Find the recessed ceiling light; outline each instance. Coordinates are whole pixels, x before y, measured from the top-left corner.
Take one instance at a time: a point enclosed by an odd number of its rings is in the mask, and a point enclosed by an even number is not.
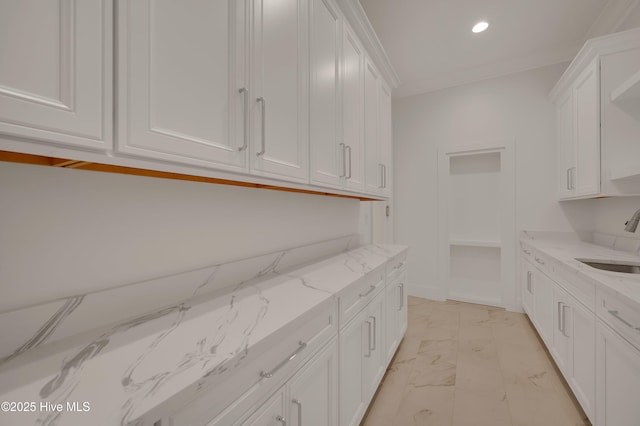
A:
[[[481,21],[474,25],[473,29],[472,27],[472,32],[475,33],[479,33],[484,31],[488,28],[489,24],[488,23],[484,21]]]

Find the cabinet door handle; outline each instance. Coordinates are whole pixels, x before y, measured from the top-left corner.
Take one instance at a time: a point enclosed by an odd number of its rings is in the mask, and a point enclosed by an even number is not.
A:
[[[569,305],[563,303],[562,306],[562,320],[563,324],[562,331],[563,335],[568,338],[570,337],[566,329],[566,317],[565,313],[566,313],[565,309],[570,307],[569,306]]]
[[[525,249],[523,249],[524,253],[528,255],[531,255],[531,252]]]
[[[398,286],[398,287],[400,291],[400,303],[398,309],[398,311],[401,311],[404,307],[404,283],[400,283]]]
[[[571,168],[571,188],[569,189],[575,190],[576,188],[575,182],[576,180],[576,168],[575,166]]]
[[[561,314],[562,308],[561,309],[562,302],[557,302],[557,315],[558,321],[557,319],[558,325],[557,323],[558,330],[562,332],[562,312]]]
[[[535,261],[539,264],[541,265],[545,265],[545,264],[544,260],[541,259],[537,257],[535,257]]]
[[[637,327],[627,321],[619,315],[619,311],[615,310],[609,310],[608,312],[617,319],[629,327],[633,329],[638,332],[640,332],[640,327]]]
[[[299,347],[287,358],[280,363],[269,372],[263,372],[265,371],[260,372],[260,376],[264,378],[270,378],[280,369],[286,364],[291,361],[302,351],[308,346],[306,342],[299,341]]]
[[[531,271],[527,271],[527,290],[532,294],[533,294],[532,289],[532,273]]]
[[[282,422],[282,425],[286,426],[287,422],[286,424],[286,419],[283,417],[279,415],[276,417],[276,421],[280,422],[281,424]]]
[[[346,174],[346,178],[349,179],[351,179],[352,175],[352,164],[351,147],[348,145],[346,145],[346,151],[348,151],[348,157],[349,159],[347,165],[348,163],[348,173]]]
[[[249,106],[248,95],[248,90],[244,87],[239,89],[239,93],[243,95],[243,118],[244,140],[244,144],[238,148],[238,151],[243,151],[247,149],[248,145],[248,117],[249,113],[248,110]]]
[[[346,146],[344,143],[340,143],[339,146],[342,159],[341,170],[339,176],[341,178],[346,176]]]
[[[568,168],[566,172],[566,184],[567,190],[571,190],[571,168]]]
[[[376,340],[376,332],[377,326],[376,317],[374,316],[370,316],[370,317],[373,321],[373,331],[372,335],[373,335],[372,343],[373,343],[371,348],[369,349],[372,351],[376,350],[376,345],[377,347]]]
[[[363,294],[359,294],[359,297],[362,298],[367,296],[376,289],[376,286],[374,285],[370,285],[370,287],[368,291]]]
[[[262,156],[266,151],[266,100],[262,97],[257,98],[257,102],[261,104],[261,150],[255,154],[258,156]]]
[[[296,426],[302,426],[302,402],[301,402],[297,399],[293,398],[295,399],[292,399],[292,403],[297,405],[298,407],[298,425]]]
[[[368,358],[371,357],[372,350],[371,347],[372,335],[371,337],[372,329],[372,325],[370,321],[365,321],[368,327],[368,338],[367,347],[368,353],[364,356]]]
[[[383,188],[385,188],[386,190],[387,186],[386,166],[384,163],[383,166]]]

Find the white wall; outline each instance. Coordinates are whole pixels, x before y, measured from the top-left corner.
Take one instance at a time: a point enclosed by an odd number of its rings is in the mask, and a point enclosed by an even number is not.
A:
[[[3,298],[14,297],[19,306],[115,286],[191,269],[358,233],[359,200],[200,183],[120,175],[8,163],[0,163],[0,293]]]
[[[557,203],[556,198],[556,172],[555,109],[546,96],[568,65],[564,63],[421,95],[394,100],[393,108],[395,157],[396,242],[410,246],[409,257],[410,264],[408,280],[413,294],[429,297],[443,294],[442,283],[437,282],[437,148],[445,144],[466,144],[477,142],[515,140],[516,164],[516,230],[588,230],[593,228],[593,209],[583,208],[590,202]]]

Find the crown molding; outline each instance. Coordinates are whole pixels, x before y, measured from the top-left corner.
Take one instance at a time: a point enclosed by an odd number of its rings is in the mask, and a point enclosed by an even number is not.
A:
[[[598,59],[600,56],[623,51],[631,49],[640,48],[640,28],[630,30],[612,34],[588,40],[586,42],[549,94],[550,99],[555,102],[559,95],[565,92],[578,75],[583,70],[593,61]]]
[[[593,23],[587,32],[584,38],[586,40],[618,32],[624,22],[634,9],[640,4],[640,0],[609,0],[600,14]]]
[[[397,88],[400,83],[400,80],[374,30],[363,8],[358,0],[337,0],[337,2],[351,26],[353,30],[358,36],[369,56],[391,87],[393,89]]]

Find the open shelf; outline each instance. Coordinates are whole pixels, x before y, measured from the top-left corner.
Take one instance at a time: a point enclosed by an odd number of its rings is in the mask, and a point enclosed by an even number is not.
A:
[[[611,101],[619,106],[628,113],[640,121],[640,71],[639,71],[626,80],[611,92]]]
[[[500,248],[501,246],[500,241],[494,240],[471,240],[451,239],[449,245],[454,246],[478,247],[489,248]]]

